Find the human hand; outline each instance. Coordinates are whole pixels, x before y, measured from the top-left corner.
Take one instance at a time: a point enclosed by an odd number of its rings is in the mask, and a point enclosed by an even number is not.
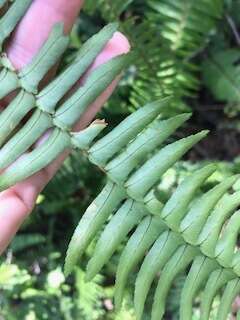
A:
[[[66,34],[70,32],[73,24],[85,0],[34,0],[27,13],[19,24],[17,29],[13,35],[7,49],[8,57],[16,68],[20,69],[27,64],[38,51],[47,37],[54,24],[60,21],[64,22]],[[19,183],[5,191],[0,193],[0,253],[3,252],[27,216],[31,213],[38,195],[57,171],[66,157],[66,152],[59,157],[50,165],[26,180]],[[128,41],[125,36],[117,31],[89,69],[88,74],[95,68],[101,64],[118,55],[128,52],[130,48]],[[117,84],[118,80],[117,78],[100,97],[92,104],[88,108],[76,126],[77,130],[85,127],[94,118],[96,114],[112,93]],[[47,78],[49,79],[53,76],[52,71]],[[6,102],[2,101],[1,106],[2,108]]]

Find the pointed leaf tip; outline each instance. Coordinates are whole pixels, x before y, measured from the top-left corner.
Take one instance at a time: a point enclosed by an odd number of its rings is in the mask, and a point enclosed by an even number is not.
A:
[[[191,118],[192,114],[193,113],[184,113],[177,115],[172,117],[172,118],[177,120],[181,120],[182,122],[183,123],[187,121]]]
[[[193,136],[200,139],[199,140],[199,141],[203,139],[204,138],[209,134],[210,130],[203,130],[197,133],[192,135]]]
[[[73,271],[74,267],[72,266],[71,268],[70,265],[68,263],[67,264],[65,259],[64,269],[64,273],[65,277],[66,277],[70,276]]]
[[[192,113],[191,112],[187,113],[183,113],[178,116],[185,118],[186,120],[186,121],[192,117]]]
[[[119,23],[117,22],[113,22],[108,24],[104,27],[106,28],[114,30],[112,31],[117,31],[117,30],[119,27]]]
[[[164,104],[170,103],[173,99],[173,96],[171,95],[167,96],[166,96],[157,100],[153,101],[152,103],[161,105]]]

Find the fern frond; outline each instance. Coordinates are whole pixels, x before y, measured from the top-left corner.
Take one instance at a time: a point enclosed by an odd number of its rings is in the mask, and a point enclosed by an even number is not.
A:
[[[199,67],[195,64],[194,59],[205,47],[209,41],[210,35],[214,33],[216,27],[219,20],[223,13],[224,0],[200,0],[196,1],[192,0],[177,1],[167,0],[151,0],[144,2],[136,0],[130,1],[110,1],[106,1],[98,0],[98,8],[103,18],[107,21],[119,21],[121,29],[129,38],[136,53],[138,59],[134,62],[134,67],[129,70],[130,77],[134,79],[130,84],[131,87],[129,101],[136,108],[150,101],[174,94],[175,98],[169,108],[168,115],[177,114],[191,110],[190,109],[184,98],[194,97],[199,89]],[[89,1],[85,10],[92,15],[95,8],[95,2]],[[139,19],[139,11],[141,14],[141,19]]]
[[[78,297],[77,301],[77,305],[78,311],[76,317],[87,320],[96,320],[105,314],[104,313],[101,306],[104,295],[103,289],[100,285],[102,280],[100,276],[93,282],[87,284],[84,280],[84,273],[79,267],[76,271],[76,286]]]
[[[134,0],[127,0],[123,1],[119,0],[114,1],[114,3],[109,1],[99,0],[98,3],[98,8],[100,8],[102,13],[107,16],[109,21],[114,21],[118,20],[115,18],[119,16],[129,7],[130,4],[134,2]],[[96,11],[96,1],[92,0],[91,0],[87,2],[85,8],[83,9],[92,14]]]
[[[148,3],[152,10],[148,15],[148,18],[151,23],[157,26],[157,32],[161,40],[163,47],[168,53],[165,59],[161,62],[158,74],[163,75],[160,79],[167,93],[174,93],[178,97],[181,102],[184,97],[193,97],[199,89],[199,85],[198,74],[199,68],[194,64],[193,59],[198,53],[204,49],[208,41],[210,33],[214,31],[217,23],[223,12],[223,0],[205,0],[195,1],[189,0],[179,1],[165,0],[161,1],[149,0]]]
[[[206,36],[212,31],[216,24],[216,20],[221,16],[223,8],[223,0],[202,0],[198,1],[190,0],[179,1],[165,0],[161,1],[149,0],[148,2],[154,11],[150,16],[151,19],[157,19],[161,23],[160,34],[168,43],[171,50],[184,57],[188,57],[201,48],[206,40]]]
[[[0,62],[1,66],[0,77],[0,99],[4,97],[15,90],[18,90],[18,94],[0,114],[0,168],[5,171],[0,176],[0,190],[3,190],[28,177],[47,165],[66,149],[74,149],[79,136],[70,132],[72,128],[86,108],[99,96],[130,61],[128,55],[119,56],[102,65],[93,72],[82,87],[64,102],[59,102],[86,71],[117,29],[117,24],[111,24],[107,26],[83,45],[74,62],[46,87],[39,91],[39,83],[49,70],[57,61],[68,45],[68,37],[64,35],[62,23],[58,23],[53,28],[48,38],[38,53],[33,57],[32,61],[19,72],[14,69],[7,57],[6,53],[2,52]],[[32,1],[13,2],[13,4],[0,20],[4,28],[0,28],[0,40],[4,42]],[[51,129],[49,136],[43,144],[30,151],[29,150],[47,129]],[[22,120],[29,116],[27,121],[22,125]],[[87,136],[93,130],[93,126],[88,131]],[[80,136],[83,140],[83,132]]]
[[[214,52],[210,54],[208,59],[204,62],[203,67],[203,72],[204,80],[206,84],[216,99],[222,101],[227,101],[235,103],[240,101],[240,90],[239,83],[240,85],[239,71],[240,67],[239,66],[240,51],[236,48],[237,49],[229,49],[222,52]]]
[[[239,227],[238,208],[240,204],[240,194],[238,190],[231,194],[227,191],[235,184],[239,177],[235,176],[230,177],[199,197],[199,191],[203,184],[214,172],[217,168],[212,164],[208,165],[188,176],[177,188],[168,201],[164,204],[155,197],[154,188],[160,181],[163,174],[196,143],[207,134],[204,132],[179,140],[156,150],[189,116],[183,115],[164,120],[155,120],[149,123],[148,128],[140,132],[134,126],[134,118],[138,119],[142,112],[150,108],[148,106],[134,113],[111,132],[93,145],[88,151],[90,160],[101,167],[108,176],[109,182],[97,199],[92,203],[83,216],[73,236],[67,253],[65,269],[66,273],[70,273],[88,246],[99,231],[104,228],[97,241],[95,251],[88,263],[86,279],[91,280],[103,267],[130,232],[132,233],[123,251],[119,261],[116,277],[116,292],[115,297],[116,307],[120,309],[123,299],[124,291],[129,275],[140,262],[142,265],[137,276],[134,298],[137,319],[141,318],[146,298],[151,285],[157,274],[161,271],[161,275],[156,289],[152,312],[152,319],[161,319],[165,310],[166,299],[170,288],[176,276],[185,271],[191,266],[183,288],[180,309],[180,319],[191,319],[193,302],[198,293],[210,279],[213,272],[222,270],[228,281],[222,283],[221,276],[215,286],[219,289],[213,290],[209,298],[213,299],[221,287],[225,285],[232,279],[238,279],[239,275],[238,262],[240,256],[236,253],[236,244]],[[211,303],[203,300],[203,314],[209,315]],[[149,133],[159,138],[159,144],[151,143]],[[158,128],[165,128],[166,123],[168,128],[161,138],[158,132]],[[137,137],[133,140],[129,133],[130,128],[138,133]],[[231,298],[225,305],[226,309],[224,314],[229,313]],[[233,290],[232,299],[238,294]],[[226,222],[227,226],[222,233],[222,229]],[[144,142],[148,140],[147,149]],[[103,227],[109,217],[110,221]],[[109,149],[113,151],[108,156]]]
[[[216,169],[214,165],[205,166],[188,177],[180,184],[166,202],[158,199],[155,188],[161,181],[163,175],[197,143],[206,136],[207,130],[170,143],[166,140],[189,118],[189,114],[183,114],[165,119],[162,115],[171,102],[169,98],[151,103],[131,115],[112,131],[95,143],[95,138],[105,126],[105,122],[97,121],[79,133],[71,133],[71,128],[86,109],[108,86],[113,80],[130,61],[131,57],[123,55],[101,66],[88,78],[87,82],[68,99],[61,104],[61,99],[87,69],[116,30],[116,24],[110,24],[85,44],[74,62],[67,69],[42,91],[38,92],[39,83],[49,69],[58,59],[67,46],[68,40],[63,33],[62,24],[57,24],[48,39],[39,52],[21,72],[17,73],[4,53],[1,56],[0,99],[18,88],[18,95],[0,115],[0,134],[1,140],[0,161],[1,165],[0,192],[42,169],[66,149],[78,149],[83,151],[92,163],[98,166],[107,176],[106,186],[85,212],[73,236],[67,253],[65,269],[66,273],[70,273],[99,231],[100,236],[96,243],[96,248],[87,266],[86,278],[90,280],[99,272],[126,237],[131,233],[120,259],[117,271],[115,301],[119,309],[122,303],[124,290],[129,275],[137,265],[141,264],[140,270],[137,276],[134,301],[138,320],[142,317],[145,301],[154,278],[161,273],[155,292],[152,310],[152,320],[162,319],[164,313],[167,296],[174,280],[183,271],[188,273],[182,290],[180,306],[180,320],[190,320],[194,298],[204,288],[205,297],[202,301],[202,318],[208,319],[213,298],[223,288],[222,300],[218,310],[218,319],[226,319],[233,300],[240,290],[240,255],[237,249],[237,238],[240,225],[238,210],[240,203],[240,191],[229,192],[239,177],[234,175],[203,194],[199,190]],[[6,40],[32,1],[15,1],[0,21],[4,27],[4,31],[0,28],[1,45]],[[48,128],[52,129],[45,142],[23,156],[23,155]],[[21,122],[29,114],[29,118],[21,127]],[[217,10],[216,4],[221,2],[213,2],[212,9]],[[197,11],[205,12],[205,7],[200,6]],[[206,1],[197,2],[197,6],[207,3]],[[179,9],[177,3],[171,7]],[[198,40],[203,39],[200,33]]]

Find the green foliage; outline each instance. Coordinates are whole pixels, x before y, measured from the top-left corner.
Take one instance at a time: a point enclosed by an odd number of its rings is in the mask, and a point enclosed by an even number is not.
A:
[[[166,39],[171,50],[176,53],[176,55],[184,57],[189,57],[205,45],[206,37],[215,26],[217,18],[221,17],[223,6],[223,1],[219,0],[209,1],[211,0],[192,1],[194,0],[182,1],[178,0],[174,1],[165,0],[160,3],[154,0],[150,0],[149,3],[155,12],[151,16],[151,18],[160,21],[162,27],[160,33],[164,39]],[[204,24],[202,23],[204,18]]]
[[[203,67],[203,74],[205,82],[216,99],[222,101],[227,101],[231,103],[239,103],[240,99],[240,90],[239,86],[240,82],[239,75],[239,66],[240,50],[236,49],[230,49],[222,52],[212,53],[207,60],[205,60]]]
[[[105,298],[104,297],[104,291],[102,287],[96,282],[86,283],[84,279],[85,275],[85,274],[82,270],[78,269],[76,271],[76,281],[78,294],[79,308],[79,312],[84,319],[94,320],[100,319],[98,318],[104,316],[104,312],[102,308],[102,304],[101,299]],[[99,278],[98,281],[99,283]]]
[[[45,242],[45,238],[43,235],[39,234],[24,234],[22,235],[17,235],[13,240],[11,244],[11,250],[15,253],[21,251],[26,250],[30,247],[32,247],[36,246]]]
[[[178,1],[172,1],[168,0],[164,1],[152,0],[145,2],[136,0],[134,1],[115,1],[113,6],[110,1],[98,1],[98,7],[101,12],[102,17],[107,21],[121,21],[121,28],[131,41],[137,56],[135,64],[135,68],[130,71],[134,80],[129,83],[131,87],[129,101],[136,107],[156,98],[163,97],[168,94],[174,94],[175,98],[172,103],[170,112],[173,113],[189,109],[186,103],[186,98],[194,97],[199,87],[199,80],[197,76],[199,68],[195,62],[195,57],[204,49],[208,42],[211,34],[216,28],[217,23],[223,12],[223,0],[204,0],[196,1],[192,0]],[[96,2],[89,1],[86,7],[86,11],[92,13],[96,8]]]
[[[36,211],[26,222],[21,233],[14,241],[3,260],[0,278],[0,316],[4,319],[61,319],[65,320],[80,319],[135,320],[134,304],[139,315],[145,302],[144,319],[151,319],[152,304],[156,313],[164,310],[164,299],[153,299],[157,295],[165,297],[163,290],[171,286],[166,305],[166,319],[179,319],[179,309],[182,315],[186,303],[188,318],[191,306],[193,313],[191,319],[199,319],[201,303],[207,319],[224,319],[233,298],[237,268],[237,262],[232,263],[231,258],[238,231],[238,215],[233,208],[238,203],[239,183],[229,188],[219,205],[226,209],[226,216],[216,220],[216,230],[223,224],[223,234],[218,233],[216,251],[213,255],[212,246],[193,242],[192,237],[200,229],[210,236],[207,226],[193,225],[179,235],[173,222],[181,220],[180,227],[194,220],[193,211],[198,212],[207,202],[198,199],[206,199],[211,190],[219,189],[233,179],[228,177],[240,172],[239,158],[233,159],[239,152],[239,142],[238,57],[239,2],[230,0],[220,1],[120,0],[113,1],[87,1],[81,17],[77,22],[70,38],[70,43],[60,68],[63,72],[51,84],[35,97],[36,83],[54,61],[44,60],[44,54],[33,73],[23,77],[20,85],[34,93],[26,94],[23,90],[0,116],[0,162],[3,167],[31,146],[40,134],[52,125],[52,114],[62,94],[62,84],[68,90],[89,65],[116,29],[115,24],[105,28],[105,36],[96,36],[84,45],[85,41],[110,21],[119,21],[119,27],[129,38],[136,54],[122,80],[118,90],[100,116],[110,125],[100,136],[106,136],[92,144],[95,133],[106,125],[102,122],[97,122],[78,135],[71,134],[71,145],[77,148],[56,177],[39,197]],[[120,184],[152,158],[162,175],[153,173],[152,179],[157,179],[157,184],[144,200],[144,210],[133,201],[132,217],[119,208],[127,209],[133,195],[142,195],[145,185],[139,186],[138,194],[134,189],[124,208],[125,188],[117,190],[108,203],[107,211],[92,224],[90,233],[87,227],[75,247],[76,255],[73,262],[81,255],[81,267],[85,269],[89,260],[93,261],[85,272],[76,267],[72,276],[66,278],[61,270],[68,241],[80,217],[94,212],[94,204],[104,200],[112,179]],[[211,129],[213,133],[186,155],[181,162],[169,163],[154,161],[163,159],[165,147],[174,141],[170,134],[190,116],[182,113],[191,108],[195,115],[173,136],[179,138],[203,128]],[[149,102],[164,97],[169,94],[174,94],[174,98],[153,114],[149,111],[144,114],[135,122],[142,125],[138,132],[132,132],[127,141],[121,141],[115,137],[125,136],[125,129],[114,132],[113,128],[130,113]],[[200,158],[212,163],[211,156],[216,164],[215,172],[204,181],[196,190],[178,192],[184,180],[193,183],[199,169],[208,173],[212,166],[204,168]],[[5,77],[5,85],[0,86],[0,96],[19,86],[19,81],[7,59],[2,56],[1,77]],[[153,252],[167,234],[171,235],[167,246],[160,256],[167,256],[160,263],[150,267],[149,273],[144,271],[151,259],[160,257]],[[176,201],[178,195],[182,211],[173,211],[174,219],[159,217],[162,207],[166,209],[170,199]],[[55,47],[60,55],[67,43],[59,25],[55,32],[59,47]],[[17,2],[19,20],[30,1]],[[118,307],[123,297],[123,308],[118,313],[114,308],[114,280],[117,274],[115,300]],[[105,139],[105,153],[87,153],[88,148],[93,151]],[[20,131],[18,125],[27,113],[31,116],[24,130]],[[59,118],[54,122],[65,128],[69,126],[69,117]],[[182,257],[183,269],[175,267],[176,259],[182,252],[184,244],[186,248]],[[8,116],[20,134],[10,135]],[[85,284],[84,279],[101,270],[102,275]],[[207,313],[218,285],[220,289],[213,302],[213,309],[207,318]],[[205,259],[200,273],[195,277],[198,263]],[[89,155],[91,161],[100,165],[101,169],[88,163]],[[15,27],[12,19],[9,28],[4,28],[10,32]],[[227,207],[226,197],[232,201],[233,207]],[[49,116],[36,109],[50,110]],[[106,252],[102,252],[102,244],[108,244]],[[102,167],[106,168],[108,179],[102,171]],[[95,89],[90,81],[91,95]],[[159,114],[159,119],[147,126]],[[148,285],[152,280],[153,285],[148,292]],[[80,99],[87,105],[91,101]],[[198,288],[198,281],[205,285]],[[95,198],[90,209],[88,204]],[[234,250],[236,262],[239,257]],[[168,268],[173,268],[173,273],[168,272]],[[160,268],[164,277],[159,277]],[[190,286],[193,278],[195,286]],[[47,163],[43,162],[36,170]],[[205,287],[204,295],[199,296]],[[213,216],[214,209],[208,213]],[[196,256],[192,247],[198,251]],[[160,157],[154,158],[159,151]],[[159,106],[158,100],[153,106]],[[97,196],[103,186],[104,190]],[[132,299],[135,284],[135,293]]]
[[[18,94],[0,116],[1,153],[0,158],[0,169],[7,169],[0,176],[0,187],[2,191],[37,172],[46,166],[65,150],[76,147],[84,148],[105,126],[99,123],[93,124],[87,133],[71,134],[71,129],[86,109],[111,83],[129,61],[129,56],[121,55],[98,67],[88,78],[84,85],[79,88],[71,97],[59,105],[58,103],[84,73],[117,29],[117,24],[110,24],[95,36],[83,45],[74,62],[69,66],[45,88],[38,92],[39,83],[65,50],[68,43],[68,37],[64,35],[62,23],[58,23],[54,27],[45,43],[30,63],[17,73],[11,65],[6,53],[2,52],[1,63],[2,67],[1,74],[1,87],[0,98],[3,98],[13,91],[19,89]],[[12,18],[11,13],[18,9],[20,13],[26,9],[25,1],[19,9],[19,2],[15,2],[1,20],[6,25],[2,37],[2,42],[8,37],[9,33],[4,34],[5,30],[12,30],[19,20],[19,16]],[[14,162],[38,140],[47,129],[52,129],[47,139],[43,144],[26,154],[21,160]],[[29,119],[17,132],[13,132],[28,114]]]
[[[162,203],[155,194],[155,186],[159,184],[164,173],[196,143],[205,136],[205,132],[188,137],[167,145],[158,151],[155,150],[188,118],[184,115],[160,121],[155,119],[148,128],[139,133],[142,124],[138,119],[149,113],[153,105],[157,111],[157,104],[153,103],[132,114],[88,150],[90,160],[99,166],[107,175],[110,180],[104,189],[88,208],[80,221],[71,241],[66,258],[65,271],[69,275],[95,236],[107,222],[97,241],[94,253],[87,265],[86,279],[91,280],[104,266],[128,234],[132,233],[121,255],[116,273],[116,283],[115,300],[117,311],[121,307],[124,290],[130,273],[142,260],[148,250],[136,280],[134,301],[137,319],[141,319],[146,298],[152,282],[157,273],[161,270],[161,276],[155,292],[151,319],[162,319],[164,313],[167,294],[176,276],[192,264],[181,293],[180,319],[192,319],[192,305],[194,298],[203,285],[207,285],[203,295],[202,318],[208,319],[213,298],[221,287],[226,286],[217,314],[217,319],[226,319],[231,303],[238,293],[239,272],[238,267],[237,236],[239,229],[239,214],[240,194],[238,190],[231,194],[227,191],[235,184],[239,176],[232,176],[199,196],[199,190],[207,178],[215,172],[216,166],[211,164],[202,168],[183,180],[166,202]],[[158,104],[163,108],[168,100]],[[138,136],[133,141],[132,138],[137,132]]]
[[[194,97],[199,88],[199,81],[197,77],[198,67],[194,61],[195,56],[204,49],[207,43],[210,33],[214,31],[218,19],[222,14],[223,1],[213,0],[215,1],[208,0],[194,1],[190,0],[184,1],[171,1],[167,0],[162,2],[150,0],[149,4],[153,11],[148,14],[150,22],[154,24],[163,44],[162,47],[166,50],[167,54],[165,58],[161,60],[160,67],[158,71],[165,88],[164,91],[175,95],[179,101],[178,104],[184,104],[185,97]]]

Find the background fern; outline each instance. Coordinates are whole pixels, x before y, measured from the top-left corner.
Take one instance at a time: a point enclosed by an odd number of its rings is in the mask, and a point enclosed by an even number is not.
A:
[[[180,1],[153,1],[142,2],[144,1],[130,1],[123,4],[121,1],[116,1],[113,6],[107,1],[99,4],[103,18],[107,20],[121,20],[122,29],[128,36],[132,42],[138,55],[138,60],[137,69],[134,75],[134,80],[130,100],[134,106],[141,105],[150,99],[174,93],[176,99],[173,104],[173,109],[178,109],[187,108],[186,103],[183,98],[194,96],[199,86],[199,81],[197,77],[198,68],[194,58],[204,49],[208,41],[210,34],[216,30],[216,25],[223,12],[223,1]],[[87,8],[92,13],[95,9],[95,5],[90,1]],[[132,27],[133,21],[137,25],[133,32]],[[203,18],[205,22],[203,27],[202,22]],[[132,13],[129,19],[129,11]]]
[[[232,98],[230,88],[222,98],[222,90],[217,90],[212,84],[217,80],[226,84],[225,74],[220,73],[216,79],[216,73],[212,71],[212,61],[217,61],[232,75],[238,72],[238,58],[233,63],[228,57],[228,52],[235,52],[239,55],[238,31],[240,25],[239,12],[240,6],[239,1],[232,0],[218,1],[180,1],[187,6],[191,5],[192,10],[188,17],[191,21],[193,11],[197,15],[190,35],[194,40],[194,47],[187,37],[189,30],[185,30],[178,49],[173,50],[171,41],[163,30],[169,31],[168,26],[182,21],[182,8],[172,6],[173,1],[162,0],[150,1],[137,0],[129,1],[94,1],[88,0],[81,18],[77,23],[71,38],[70,48],[65,55],[62,67],[74,58],[76,51],[83,42],[109,21],[119,21],[122,30],[130,37],[138,57],[126,73],[117,92],[100,115],[110,124],[109,131],[127,115],[144,103],[173,91],[177,97],[167,115],[174,114],[190,109],[195,112],[192,120],[182,129],[176,133],[179,138],[185,133],[191,133],[203,128],[210,128],[212,133],[182,161],[178,163],[164,176],[159,188],[159,195],[166,200],[184,177],[200,166],[202,159],[217,160],[218,168],[213,177],[203,187],[205,191],[228,176],[240,172],[239,150],[240,146],[239,101]],[[103,295],[94,297],[97,304],[90,303],[85,299],[83,304],[78,297],[78,290],[82,285],[78,285],[75,275],[68,279],[67,286],[58,281],[58,287],[53,289],[48,280],[53,271],[57,280],[63,277],[61,269],[68,241],[79,219],[91,200],[95,198],[105,183],[105,177],[97,168],[90,165],[83,155],[75,154],[66,164],[55,180],[51,182],[46,190],[39,198],[35,212],[23,227],[20,234],[22,241],[26,235],[26,250],[14,252],[11,248],[1,260],[6,263],[5,270],[12,270],[11,276],[6,277],[4,282],[0,280],[1,317],[15,320],[20,315],[22,319],[76,319],[76,314],[80,314],[83,320],[91,317],[97,307],[98,319],[134,319],[131,292],[134,282],[130,278],[123,309],[119,316],[112,310],[114,275],[121,248],[117,250],[113,258],[103,269],[103,277],[97,285]],[[178,307],[174,306],[176,293],[174,292],[168,306],[167,319],[178,319]],[[170,8],[180,16],[179,22],[156,9],[157,4],[161,4],[160,11],[164,8]],[[34,242],[29,246],[31,235],[46,234],[45,241],[34,246]],[[203,3],[207,14],[194,10],[194,3]],[[196,302],[193,319],[198,319],[199,306]],[[209,21],[196,32],[195,27],[199,27],[199,21],[205,21]],[[86,253],[86,260],[94,253],[91,246]],[[235,87],[239,88],[238,78],[234,76]],[[172,35],[176,35],[174,30],[170,29]],[[200,30],[200,36],[195,36]],[[178,287],[177,280],[174,287]],[[215,319],[213,314],[210,319]],[[91,285],[96,288],[95,283]]]

